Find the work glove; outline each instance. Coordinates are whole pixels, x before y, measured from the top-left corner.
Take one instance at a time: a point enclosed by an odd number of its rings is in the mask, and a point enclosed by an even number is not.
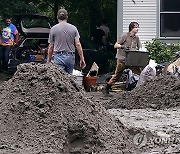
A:
[[[121,49],[128,50],[129,50],[129,47],[125,46],[126,45],[121,45]]]

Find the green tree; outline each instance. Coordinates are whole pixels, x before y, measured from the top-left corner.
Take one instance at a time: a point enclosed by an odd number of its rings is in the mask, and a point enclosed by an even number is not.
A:
[[[6,0],[0,0],[0,19],[2,19],[6,16],[10,16],[15,14],[28,13],[40,13],[48,16],[55,22],[53,23],[57,23],[57,12],[59,8],[63,7],[68,10],[69,16],[69,22],[70,22],[77,26],[79,30],[81,35],[88,38],[92,31],[95,27],[96,22],[101,21],[103,17],[104,18],[107,18],[108,24],[112,33],[112,35],[116,36],[116,21],[117,15],[116,10],[117,0],[86,0],[82,1],[78,0],[30,0],[32,1],[26,0],[10,0],[12,1]]]

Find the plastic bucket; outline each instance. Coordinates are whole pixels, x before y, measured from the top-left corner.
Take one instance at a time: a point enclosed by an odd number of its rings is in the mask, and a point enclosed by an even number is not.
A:
[[[84,76],[83,80],[83,84],[86,91],[87,90],[93,86],[96,86],[97,76],[92,76],[94,77],[88,76],[90,77]]]
[[[133,66],[144,67],[148,64],[149,60],[149,52],[139,51],[126,51],[125,64],[128,66]]]
[[[75,80],[76,84],[81,85],[83,85],[83,76],[75,76]]]

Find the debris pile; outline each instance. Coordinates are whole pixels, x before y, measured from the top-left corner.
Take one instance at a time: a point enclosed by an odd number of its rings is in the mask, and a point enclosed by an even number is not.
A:
[[[109,108],[107,109],[114,108],[133,109],[142,109],[149,108],[158,109],[162,109],[180,106],[180,80],[176,77],[174,76],[162,75],[156,77],[152,80],[147,82],[139,87],[136,88],[129,92],[123,92],[116,97],[116,99],[114,99],[106,104],[104,104],[105,108]]]
[[[17,70],[14,76],[0,87],[0,121],[1,125],[0,130],[0,153],[7,154],[46,154],[44,153],[53,154],[94,154],[92,153],[101,154],[123,154],[136,153],[134,148],[131,137],[124,126],[101,106],[91,101],[90,98],[85,97],[83,88],[77,85],[70,75],[67,74],[54,65],[50,64],[37,64],[31,63],[29,64],[25,64],[19,65]]]

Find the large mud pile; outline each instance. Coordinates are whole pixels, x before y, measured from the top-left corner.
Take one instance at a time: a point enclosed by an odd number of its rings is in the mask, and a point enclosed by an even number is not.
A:
[[[128,154],[130,153],[137,154],[134,149],[131,136],[127,132],[122,124],[105,110],[101,105],[97,105],[89,99],[84,96],[84,92],[81,87],[77,86],[71,76],[61,71],[55,66],[51,64],[36,64],[24,64],[19,66],[14,76],[0,87],[0,154],[60,154]]]
[[[145,83],[145,84],[128,92],[123,92],[118,96],[114,99],[103,105],[107,108],[114,108],[133,109],[145,109],[145,108],[162,109],[176,107],[180,107],[180,81],[178,78],[171,76],[167,76],[163,75],[155,78],[155,79]]]

